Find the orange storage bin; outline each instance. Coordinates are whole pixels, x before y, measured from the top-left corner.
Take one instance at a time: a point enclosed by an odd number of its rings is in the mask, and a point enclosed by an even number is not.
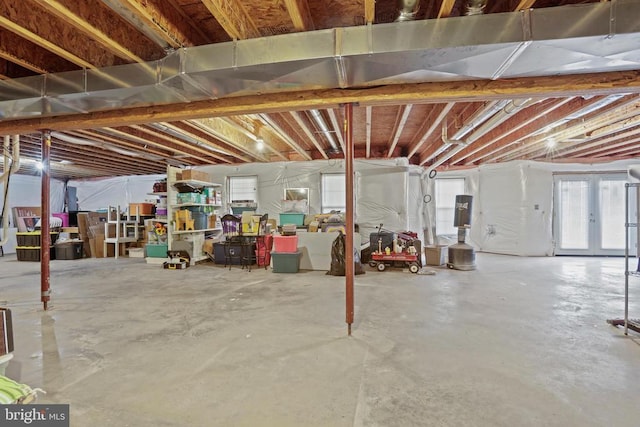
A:
[[[297,251],[298,236],[281,236],[277,235],[273,237],[273,252],[282,253],[293,253]]]

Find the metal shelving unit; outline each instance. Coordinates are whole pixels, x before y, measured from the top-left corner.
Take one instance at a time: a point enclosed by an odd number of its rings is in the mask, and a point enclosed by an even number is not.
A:
[[[212,187],[222,187],[221,184],[196,180],[177,180],[176,176],[182,169],[168,165],[167,170],[167,195],[168,199],[167,203],[168,209],[167,213],[168,221],[168,246],[170,250],[178,250],[186,248],[190,248],[194,254],[191,258],[192,262],[196,262],[208,259],[210,258],[204,253],[197,253],[197,247],[203,244],[206,236],[215,235],[216,237],[222,234],[222,228],[219,227],[195,230],[174,230],[173,227],[174,210],[189,207],[210,207],[215,209],[219,209],[223,206],[215,204],[189,203],[177,203],[177,196],[178,192],[176,186],[180,184],[187,184],[191,186],[199,188]]]
[[[631,230],[638,230],[638,213],[637,211],[635,221],[631,223],[629,214],[630,208],[630,191],[636,191],[640,187],[640,183],[625,183],[625,253],[624,257],[625,269],[625,287],[624,294],[625,298],[624,307],[624,319],[610,319],[606,321],[615,326],[624,326],[624,334],[628,336],[628,330],[631,329],[640,333],[640,320],[629,318],[629,277],[640,277],[640,265],[637,265],[635,269],[629,269],[631,243],[629,238]],[[638,257],[637,248],[634,259]],[[636,203],[640,202],[639,198]]]

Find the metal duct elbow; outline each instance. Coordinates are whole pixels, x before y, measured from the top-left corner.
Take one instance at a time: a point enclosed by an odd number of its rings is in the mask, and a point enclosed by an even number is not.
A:
[[[396,22],[403,22],[415,20],[417,13],[418,13],[420,0],[398,0],[398,4],[399,14],[395,21]]]
[[[466,15],[469,16],[476,15],[480,15],[484,13],[484,9],[486,6],[487,0],[469,0],[467,6],[467,10]]]

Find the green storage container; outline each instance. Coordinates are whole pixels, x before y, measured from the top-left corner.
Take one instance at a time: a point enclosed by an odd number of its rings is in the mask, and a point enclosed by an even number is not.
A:
[[[290,253],[271,252],[272,265],[274,273],[297,273],[299,270],[300,260],[302,253],[299,249],[298,251]]]
[[[297,226],[304,226],[304,220],[305,214],[301,213],[279,213],[280,221],[280,225],[289,224],[293,224]]]
[[[168,244],[146,244],[145,247],[146,252],[146,256],[152,258],[167,258]]]

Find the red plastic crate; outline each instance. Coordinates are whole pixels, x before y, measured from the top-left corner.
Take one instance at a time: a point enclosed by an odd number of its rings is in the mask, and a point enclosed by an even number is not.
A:
[[[273,239],[273,252],[282,253],[293,253],[297,251],[298,236],[284,236],[276,235]]]

